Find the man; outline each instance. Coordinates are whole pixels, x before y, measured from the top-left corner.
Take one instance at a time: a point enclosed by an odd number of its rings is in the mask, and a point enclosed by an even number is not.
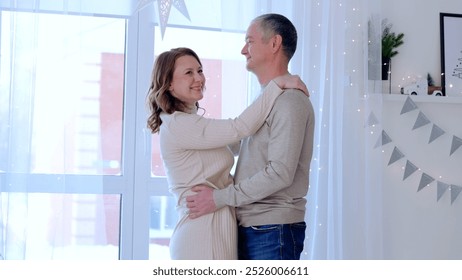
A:
[[[265,123],[254,135],[242,140],[235,176],[235,184],[221,190],[214,190],[203,185],[193,188],[198,194],[187,198],[191,218],[196,218],[226,205],[235,206],[239,224],[238,241],[239,259],[299,259],[303,249],[306,225],[304,221],[306,199],[304,198],[308,192],[310,163],[313,150],[314,112],[309,98],[303,94],[293,94],[283,93],[277,100]],[[246,68],[256,75],[261,86],[265,87],[271,80],[280,75],[289,74],[288,67],[289,62],[295,52],[297,43],[297,33],[295,27],[286,17],[276,14],[265,14],[254,19],[248,28],[246,36],[246,42],[241,52],[246,58]]]

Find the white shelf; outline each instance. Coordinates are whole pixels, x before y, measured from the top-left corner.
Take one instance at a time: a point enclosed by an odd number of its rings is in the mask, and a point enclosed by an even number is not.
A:
[[[448,103],[455,104],[457,103],[462,104],[462,95],[461,97],[451,96],[433,96],[429,95],[425,96],[419,95],[412,95],[411,98],[414,102],[433,103]],[[397,94],[393,94],[383,93],[383,100],[386,101],[402,101],[406,99],[410,95]]]

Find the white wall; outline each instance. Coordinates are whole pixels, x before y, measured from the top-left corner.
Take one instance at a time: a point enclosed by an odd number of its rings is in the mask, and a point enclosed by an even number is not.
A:
[[[386,95],[383,104],[383,129],[393,141],[383,146],[378,152],[383,152],[383,227],[383,251],[385,259],[462,259],[462,192],[452,204],[451,201],[451,191],[447,190],[437,202],[437,181],[462,186],[462,147],[450,155],[453,136],[462,137],[462,127],[459,122],[462,118],[462,97],[448,97],[416,96],[412,98],[415,102],[417,109],[401,115],[406,96],[398,95]],[[407,178],[403,180],[405,167],[408,160],[420,168]],[[446,133],[429,143],[429,142],[433,124],[439,126]],[[431,122],[419,128],[413,129],[420,112]],[[394,147],[399,149],[404,157],[388,166]],[[418,192],[423,173],[436,179]]]
[[[382,0],[382,18],[387,18],[393,25],[392,31],[405,33],[404,44],[398,48],[399,54],[392,60],[392,92],[397,94],[384,96],[382,122],[383,128],[391,138],[392,142],[382,147],[384,155],[383,200],[383,251],[385,259],[462,259],[462,193],[451,205],[451,194],[449,189],[437,202],[437,181],[462,186],[462,147],[450,155],[453,136],[462,138],[462,97],[450,97],[416,96],[412,97],[419,109],[403,114],[399,114],[408,96],[399,94],[399,87],[417,77],[426,77],[428,72],[432,75],[437,85],[441,85],[439,12],[462,14],[462,0]],[[403,181],[404,170],[407,159],[420,169]],[[429,138],[434,124],[444,130],[446,133],[429,144]],[[419,184],[423,173],[433,177],[436,180],[418,192]],[[413,126],[421,112],[431,123],[413,130]],[[405,157],[388,166],[392,152],[396,146]]]
[[[434,80],[436,85],[441,85],[440,33],[439,16],[440,13],[449,13],[462,14],[462,1],[456,0],[382,0],[382,18],[387,18],[389,23],[393,24],[392,31],[399,33],[404,33],[404,44],[397,49],[399,52],[396,56],[392,58],[392,93],[399,93],[400,87],[409,84],[413,79],[421,77],[426,78],[427,73],[430,73]]]

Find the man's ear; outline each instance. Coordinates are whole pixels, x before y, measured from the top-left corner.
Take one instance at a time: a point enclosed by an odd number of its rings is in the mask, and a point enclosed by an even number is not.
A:
[[[282,36],[278,34],[278,35],[273,36],[273,38],[271,40],[272,47],[273,53],[276,53],[282,46]]]

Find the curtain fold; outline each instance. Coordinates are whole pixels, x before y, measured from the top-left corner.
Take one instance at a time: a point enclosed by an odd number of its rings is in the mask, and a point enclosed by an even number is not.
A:
[[[322,1],[311,5],[310,15],[304,14],[305,21],[298,24],[309,26],[310,38],[299,50],[311,58],[310,63],[304,63],[303,69],[307,75],[308,84],[312,90],[312,100],[317,111],[315,152],[310,181],[311,190],[308,196],[307,216],[310,226],[307,231],[306,256],[311,259],[357,259],[380,258],[380,240],[370,240],[372,228],[380,232],[380,195],[376,193],[381,187],[381,180],[373,180],[380,177],[367,178],[367,174],[381,173],[381,161],[370,161],[371,151],[367,142],[370,135],[366,125],[367,109],[376,99],[369,97],[372,93],[368,80],[368,47],[367,24],[374,4],[378,5],[377,1]],[[296,8],[295,13],[303,9]]]
[[[3,259],[25,259],[26,251],[28,208],[28,193],[29,183],[26,176],[15,176],[11,174],[25,174],[30,171],[32,162],[31,154],[32,144],[32,132],[33,112],[35,96],[35,82],[37,62],[37,57],[30,51],[37,48],[37,35],[35,31],[31,36],[29,29],[36,30],[37,26],[37,16],[30,17],[21,15],[7,17],[3,15],[2,19],[8,26],[13,36],[2,36],[2,46],[6,46],[8,51],[2,48],[3,52],[10,54],[7,62],[2,62],[2,76],[1,81],[2,89],[8,89],[2,92],[2,118],[2,140],[4,144],[1,152],[3,173],[8,175],[2,180],[0,205],[2,221],[2,239],[0,240]],[[3,192],[7,184],[18,191],[13,193]]]

